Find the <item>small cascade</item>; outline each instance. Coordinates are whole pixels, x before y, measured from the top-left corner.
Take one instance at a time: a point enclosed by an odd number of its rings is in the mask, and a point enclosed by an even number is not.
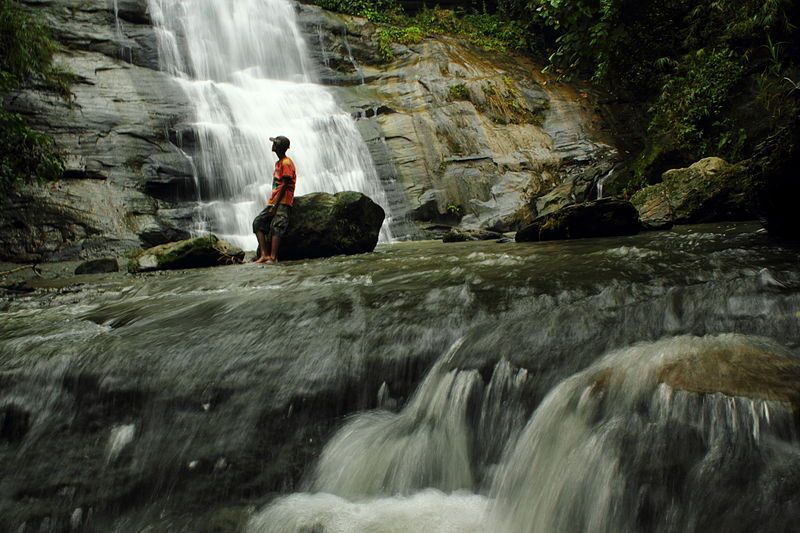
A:
[[[458,349],[462,341],[458,341],[431,371],[405,409],[397,414],[384,411],[374,411],[354,417],[326,447],[318,464],[309,488],[315,492],[324,492],[350,498],[381,495],[409,494],[427,487],[448,491],[470,489],[473,485],[467,425],[468,409],[476,394],[481,380],[477,371],[444,370],[444,366]],[[354,457],[361,458],[355,465],[348,459]]]
[[[118,4],[119,0],[114,0],[113,5],[115,21],[115,28],[116,36],[120,44],[120,59],[131,63],[133,62],[132,51],[132,47],[121,44],[128,40],[124,33],[124,28],[123,23],[119,16],[119,6]]]
[[[750,522],[785,520],[786,501],[756,502],[749,498],[771,488],[771,473],[800,466],[800,450],[795,432],[792,406],[782,401],[717,393],[699,393],[713,384],[733,394],[738,386],[758,396],[772,396],[773,375],[790,357],[780,347],[765,341],[732,335],[713,337],[678,337],[614,352],[583,372],[563,382],[547,396],[506,458],[493,486],[493,520],[502,531],[681,531],[734,530],[745,514]],[[750,371],[759,368],[762,378],[753,378]],[[741,374],[724,376],[738,365]],[[718,527],[726,519],[732,527]],[[764,389],[756,391],[763,378]]]
[[[351,46],[348,40],[347,36],[347,32],[346,27],[343,31],[343,41],[345,45],[347,52],[349,61],[353,67],[360,80],[360,84],[363,85],[365,84],[365,77],[362,70],[353,55]]]
[[[281,498],[251,519],[249,532],[296,532],[314,530],[349,532],[368,530],[455,532],[660,531],[751,530],[786,530],[799,516],[791,490],[774,482],[800,469],[800,451],[792,405],[781,397],[780,375],[794,363],[789,353],[767,340],[729,334],[710,337],[675,337],[612,352],[587,369],[567,379],[551,391],[528,420],[525,404],[527,373],[502,360],[496,365],[490,383],[485,387],[477,371],[453,368],[461,340],[434,366],[406,407],[399,414],[377,411],[356,416],[343,427],[325,449],[305,493]],[[498,460],[494,472],[482,478],[477,472],[481,465],[490,466]],[[491,450],[502,451],[493,460]]]
[[[600,178],[597,182],[597,200],[603,199],[603,191],[604,183],[613,175],[614,171],[612,168],[607,174]]]
[[[250,250],[257,245],[251,229],[252,220],[262,208],[271,188],[274,156],[269,136],[284,135],[292,140],[290,153],[298,168],[297,194],[354,190],[369,195],[387,211],[387,220],[381,232],[381,241],[391,240],[389,207],[367,147],[357,130],[353,119],[338,106],[330,92],[314,82],[305,42],[299,30],[293,5],[288,0],[242,0],[235,2],[212,0],[149,0],[150,11],[156,30],[162,70],[174,76],[194,104],[194,124],[199,150],[195,157],[200,204],[198,218],[204,231],[212,232]]]

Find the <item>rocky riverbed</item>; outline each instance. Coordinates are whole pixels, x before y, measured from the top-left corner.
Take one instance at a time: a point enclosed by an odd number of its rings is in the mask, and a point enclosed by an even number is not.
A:
[[[691,336],[700,340],[666,342],[690,353],[723,344],[728,347],[699,367],[711,373],[738,371],[730,362],[761,346],[771,353],[745,369],[765,377],[744,387],[734,373],[720,382],[689,371],[681,357],[654,377],[691,394],[716,392],[779,402],[794,395],[769,369],[791,368],[800,345],[797,249],[776,244],[754,224],[701,225],[635,236],[542,243],[438,242],[379,245],[375,253],[259,266],[253,264],[131,275],[124,272],[74,276],[75,263],[41,265],[41,278],[28,269],[5,277],[0,321],[0,528],[169,531],[237,531],[276,496],[304,490],[325,446],[345,421],[346,415],[379,407],[397,414],[406,406],[436,361],[458,344],[452,359],[445,358],[429,381],[431,394],[450,371],[452,381],[475,388],[453,412],[465,412],[473,483],[463,488],[482,493],[505,444],[564,379],[589,368],[610,351],[623,350],[624,356],[596,369],[626,368],[642,358],[658,358],[662,348],[640,349],[635,346],[664,338]],[[481,440],[478,391],[493,390],[522,371],[502,439]],[[692,429],[685,463],[660,470],[646,460],[664,441],[644,442],[628,481],[660,487],[706,454]],[[790,492],[775,491],[775,516],[795,516]],[[798,445],[777,426],[760,430],[778,434],[790,451]],[[621,404],[597,406],[598,413],[626,412]],[[650,504],[661,506],[664,494],[648,490]],[[771,395],[754,384],[782,383]],[[598,379],[595,371],[583,374],[590,384]],[[757,468],[744,450],[745,468]],[[637,516],[661,519],[639,508]]]

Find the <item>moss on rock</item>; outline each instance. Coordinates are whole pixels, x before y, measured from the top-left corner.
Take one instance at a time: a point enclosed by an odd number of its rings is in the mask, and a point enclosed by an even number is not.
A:
[[[128,264],[128,271],[133,272],[142,272],[146,271],[199,268],[236,263],[241,263],[244,257],[244,252],[237,247],[225,241],[218,239],[214,234],[161,245],[146,250],[131,259]]]

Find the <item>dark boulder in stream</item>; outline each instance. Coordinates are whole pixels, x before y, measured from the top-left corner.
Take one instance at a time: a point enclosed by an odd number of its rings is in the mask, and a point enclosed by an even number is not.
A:
[[[538,217],[529,225],[517,232],[516,237],[516,242],[537,241],[629,235],[637,233],[641,228],[637,211],[631,203],[626,201],[613,199],[604,199],[595,201],[567,206],[553,213]]]
[[[333,194],[318,192],[295,198],[287,234],[281,244],[280,259],[305,259],[372,252],[377,244],[381,227],[385,217],[384,209],[367,196],[359,192],[346,191]]]
[[[80,264],[75,270],[75,275],[110,273],[119,271],[119,266],[116,258],[107,257],[93,260],[86,261]]]

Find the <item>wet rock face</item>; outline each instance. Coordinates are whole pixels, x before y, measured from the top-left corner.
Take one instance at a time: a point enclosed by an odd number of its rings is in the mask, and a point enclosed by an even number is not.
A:
[[[319,78],[332,86],[340,103],[354,115],[386,188],[394,217],[406,216],[423,227],[428,223],[455,223],[465,228],[515,229],[540,213],[592,198],[596,181],[610,169],[616,155],[609,140],[600,135],[583,94],[550,82],[539,74],[540,69],[525,58],[486,53],[451,38],[427,39],[416,45],[393,45],[394,60],[386,63],[378,55],[378,28],[362,19],[339,16],[305,5],[300,7],[300,21],[309,40],[309,49],[321,65]],[[462,218],[451,221],[451,206],[458,206]]]
[[[626,235],[636,234],[641,228],[637,211],[631,203],[626,201],[610,199],[601,200],[568,206],[555,212],[538,218],[531,224],[518,231],[516,235],[516,242],[536,241]]]
[[[645,188],[636,193],[631,199],[640,214],[643,224],[655,228],[671,225],[726,220],[742,220],[754,218],[753,207],[753,194],[751,182],[747,178],[747,169],[745,165],[731,165],[719,158],[712,157],[701,160],[687,168],[670,170],[664,173],[662,182]]]
[[[358,192],[342,192],[335,195],[324,193],[317,193],[296,197],[292,208],[287,235],[282,239],[279,253],[280,259],[300,259],[364,253],[373,251],[378,241],[380,229],[385,217],[383,209],[368,197]]]
[[[145,236],[189,226],[175,212],[176,200],[185,200],[192,181],[191,166],[179,148],[169,140],[170,127],[185,120],[189,109],[182,90],[159,71],[155,35],[149,21],[146,0],[125,0],[114,2],[104,0],[27,2],[63,46],[63,52],[56,55],[55,62],[75,75],[70,102],[45,92],[27,90],[9,96],[5,102],[7,109],[27,116],[34,127],[53,136],[59,149],[66,153],[66,169],[60,182],[22,186],[7,198],[0,200],[0,258],[21,261],[68,260],[114,254],[153,241]],[[120,19],[115,18],[114,4]]]

